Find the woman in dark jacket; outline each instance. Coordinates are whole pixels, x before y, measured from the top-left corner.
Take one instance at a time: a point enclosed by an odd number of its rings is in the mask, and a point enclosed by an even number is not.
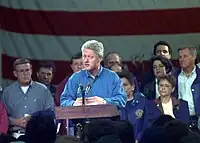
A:
[[[162,56],[156,56],[151,59],[152,67],[154,75],[154,79],[150,82],[145,85],[144,86],[143,94],[145,95],[147,99],[152,100],[153,100],[159,97],[160,96],[158,90],[158,84],[157,84],[159,77],[170,74],[172,70],[172,65],[170,61],[164,57]]]
[[[120,110],[120,114],[121,120],[126,120],[130,122],[133,125],[134,129],[134,135],[136,139],[140,133],[157,117],[151,116],[155,114],[153,114],[152,106],[155,106],[153,102],[154,101],[151,101],[147,100],[143,94],[139,92],[134,92],[135,87],[132,73],[125,71],[121,71],[123,72],[117,72],[117,73],[122,81],[124,87],[127,95],[128,96],[128,100],[125,107]]]
[[[170,75],[166,75],[164,76],[159,78],[158,81],[158,89],[160,96],[159,98],[155,100],[155,104],[157,108],[157,111],[154,112],[158,117],[163,114],[172,116],[173,118],[178,119],[186,123],[187,125],[189,122],[189,112],[188,103],[185,101],[181,99],[177,99],[176,97],[172,96],[172,92],[174,91],[176,83],[176,80],[174,76]]]

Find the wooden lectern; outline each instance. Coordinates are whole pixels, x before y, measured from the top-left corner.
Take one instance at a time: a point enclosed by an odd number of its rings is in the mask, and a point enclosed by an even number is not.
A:
[[[69,132],[69,119],[93,118],[113,117],[120,115],[119,114],[119,112],[116,106],[108,104],[105,105],[92,105],[86,106],[88,105],[82,106],[74,106],[60,107],[56,107],[56,119],[65,119],[66,121],[67,135]]]

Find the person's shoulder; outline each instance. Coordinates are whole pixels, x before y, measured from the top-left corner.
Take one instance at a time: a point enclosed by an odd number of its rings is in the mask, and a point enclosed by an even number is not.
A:
[[[182,105],[188,105],[188,102],[182,99],[179,99],[179,103]]]
[[[114,77],[118,77],[116,73],[113,71],[107,68],[105,68],[103,67],[102,71],[103,75],[113,76]]]
[[[82,77],[84,73],[85,75],[86,71],[87,70],[81,70],[79,71],[74,73],[69,76],[67,80],[70,80]]]
[[[18,83],[16,82],[15,82],[11,84],[6,87],[5,88],[3,91],[4,92],[8,92],[12,90],[16,87]]]
[[[56,89],[57,87],[58,86],[54,84],[50,84],[50,88],[52,89]]]
[[[135,92],[134,94],[135,98],[136,98],[140,99],[145,100],[146,98],[144,94],[140,92]]]
[[[149,91],[150,90],[151,92],[152,88],[154,90],[155,83],[155,79],[151,80],[142,86],[144,86],[144,91]]]
[[[176,69],[175,67],[171,74],[176,77],[178,77],[178,76],[181,72],[181,68],[180,67],[176,67]]]
[[[37,88],[38,90],[38,88],[43,89],[48,89],[47,86],[41,83],[36,81],[32,81],[31,87],[32,86],[33,86]]]

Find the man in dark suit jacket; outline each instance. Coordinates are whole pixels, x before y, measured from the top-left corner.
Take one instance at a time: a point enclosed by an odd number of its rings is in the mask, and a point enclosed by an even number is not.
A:
[[[49,61],[44,61],[39,64],[39,68],[37,72],[37,75],[38,81],[46,85],[47,87],[50,91],[55,101],[56,86],[55,85],[51,83],[55,73],[55,66],[53,62]]]

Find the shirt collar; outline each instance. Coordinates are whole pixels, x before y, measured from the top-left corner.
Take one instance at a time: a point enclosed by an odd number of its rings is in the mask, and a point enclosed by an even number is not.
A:
[[[190,72],[190,76],[194,74],[196,71],[196,67],[195,65],[191,73]],[[184,73],[183,69],[181,69],[181,74],[184,75],[185,75],[185,71]]]
[[[137,93],[134,93],[134,98],[132,100],[131,105],[135,105],[139,103],[139,99],[140,99],[142,95],[143,97],[145,96],[141,93],[139,92],[135,92]]]
[[[157,85],[158,80],[159,79],[155,78],[155,82]]]
[[[34,83],[31,79],[31,81],[29,85],[26,86],[32,87]],[[21,87],[21,86],[17,80],[16,85],[20,87]]]
[[[171,96],[172,105],[174,106],[178,106],[180,103],[181,102],[177,99],[175,97]],[[156,104],[157,105],[161,104],[161,100],[160,97],[154,100]]]
[[[89,77],[93,78],[94,79],[99,76],[100,76],[101,72],[102,74],[103,68],[104,67],[100,66],[100,70],[96,77],[95,77],[92,75],[86,70],[86,76]]]

